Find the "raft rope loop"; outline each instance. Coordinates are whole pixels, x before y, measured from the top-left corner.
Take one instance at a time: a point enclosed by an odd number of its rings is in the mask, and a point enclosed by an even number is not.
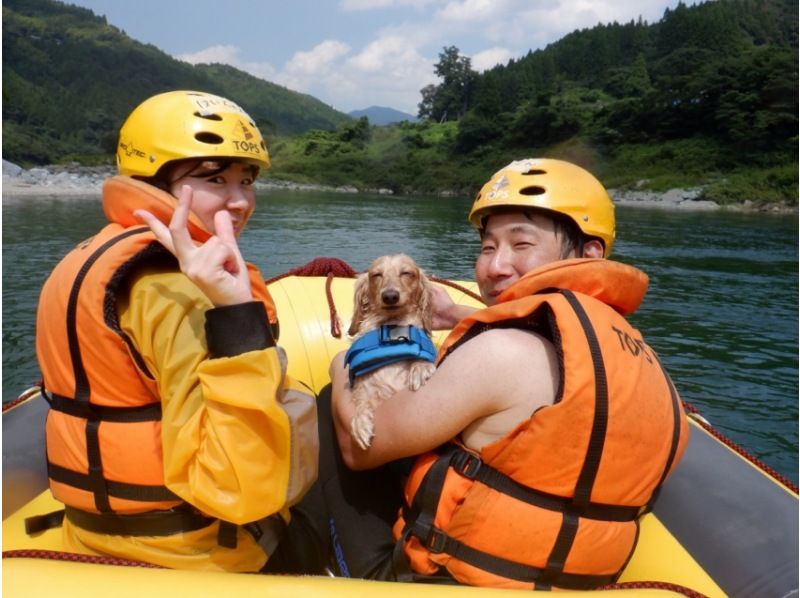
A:
[[[335,338],[341,338],[341,323],[335,305],[331,290],[332,281],[334,277],[355,278],[358,274],[351,266],[339,258],[325,257],[317,257],[305,265],[296,267],[282,274],[276,276],[266,281],[267,285],[289,276],[323,276],[327,277],[325,288],[329,310],[331,335]]]
[[[692,598],[708,598],[708,596],[697,591],[682,585],[658,581],[633,581],[631,582],[620,582],[606,585],[596,588],[596,591],[629,590],[651,589],[664,590],[683,595]]]
[[[158,565],[142,561],[112,557],[74,553],[62,551],[31,549],[20,549],[16,550],[8,550],[2,552],[2,559],[13,558],[25,558],[51,560],[106,565],[164,569],[166,568]]]

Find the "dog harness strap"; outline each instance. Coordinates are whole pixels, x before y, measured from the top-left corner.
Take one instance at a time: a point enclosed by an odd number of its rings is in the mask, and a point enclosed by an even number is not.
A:
[[[352,386],[356,378],[386,365],[403,360],[423,360],[433,363],[435,359],[437,350],[427,333],[422,329],[408,325],[386,325],[366,333],[354,341],[345,356],[345,363],[349,368],[349,378]]]

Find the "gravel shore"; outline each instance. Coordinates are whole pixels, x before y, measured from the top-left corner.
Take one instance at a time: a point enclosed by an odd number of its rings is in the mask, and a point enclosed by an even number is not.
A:
[[[24,169],[3,159],[2,172],[2,202],[6,204],[34,197],[56,197],[65,199],[100,198],[103,180],[116,172],[111,166],[83,167],[77,165],[40,167]],[[700,199],[701,188],[674,189],[661,193],[644,190],[608,190],[616,205],[703,211],[719,210],[720,206],[716,202]],[[333,187],[318,185],[304,185],[265,177],[255,182],[258,189],[275,188],[304,191],[323,191],[347,193],[359,193],[357,188],[350,186]],[[382,194],[393,194],[390,189],[372,189],[364,191]]]

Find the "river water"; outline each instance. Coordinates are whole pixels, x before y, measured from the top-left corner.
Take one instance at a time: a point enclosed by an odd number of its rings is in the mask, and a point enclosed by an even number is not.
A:
[[[640,267],[650,275],[651,283],[642,308],[631,318],[663,360],[684,400],[694,405],[720,431],[796,483],[798,476],[798,221],[796,216],[707,212],[699,213],[618,207],[618,238],[612,258]],[[378,196],[288,191],[269,191],[259,195],[258,208],[241,240],[244,256],[259,266],[267,279],[319,256],[338,257],[359,271],[380,253],[409,252],[430,274],[459,279],[471,279],[478,238],[466,220],[470,199]],[[89,199],[39,199],[3,202],[2,310],[3,326],[3,402],[11,400],[38,379],[34,350],[34,322],[38,290],[52,267],[71,247],[97,230],[104,222],[98,201]]]

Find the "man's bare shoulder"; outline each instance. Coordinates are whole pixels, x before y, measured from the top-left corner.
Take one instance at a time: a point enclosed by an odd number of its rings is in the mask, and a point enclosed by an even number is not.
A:
[[[504,436],[539,408],[553,403],[559,380],[558,360],[554,346],[544,337],[530,331],[515,329],[492,329],[476,336],[457,348],[441,366],[441,372],[451,384],[450,389],[462,396],[462,403],[481,405],[474,412],[480,415],[463,429],[462,439],[470,448],[477,449]]]
[[[538,354],[543,355],[554,349],[552,343],[544,337],[531,331],[512,328],[494,328],[477,335],[456,349],[449,358],[455,358],[459,353],[462,358],[479,358],[485,361],[506,360],[510,357],[518,356],[522,350],[526,356],[526,360]]]

